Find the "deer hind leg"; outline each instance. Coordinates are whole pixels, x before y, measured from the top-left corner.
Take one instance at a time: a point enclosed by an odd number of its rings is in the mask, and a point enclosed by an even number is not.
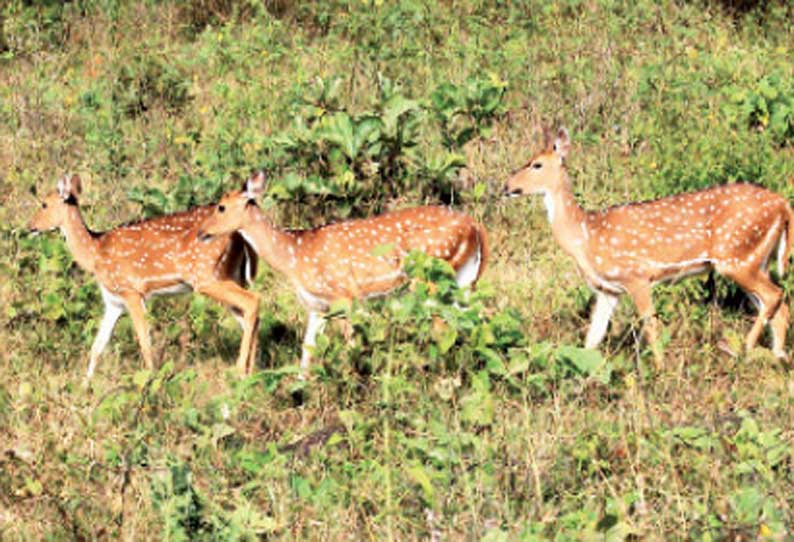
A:
[[[258,349],[259,329],[259,321],[257,318],[256,329],[253,331],[250,349],[246,364],[246,370],[249,372],[256,366]],[[238,309],[233,307],[231,310],[232,314],[244,333],[247,325],[242,312]]]
[[[596,294],[596,302],[591,315],[591,321],[585,342],[585,348],[597,348],[605,336],[610,319],[613,312],[618,303],[618,296],[599,291]]]
[[[132,320],[133,324],[141,350],[147,369],[154,369],[149,332],[149,327],[146,318],[146,311],[143,297],[136,292],[128,292],[123,295],[124,302]]]
[[[773,283],[766,272],[758,269],[754,271],[747,271],[731,273],[726,273],[727,277],[733,280],[749,294],[755,298],[759,310],[759,314],[746,338],[746,347],[748,351],[754,348],[766,324],[772,319],[773,345],[773,350],[778,357],[785,357],[783,346],[788,317],[788,308],[782,304],[783,293],[781,289]]]
[[[249,374],[255,365],[259,319],[258,316],[259,298],[258,294],[249,291],[241,287],[235,282],[231,280],[224,280],[201,286],[197,291],[231,307],[233,313],[239,317],[238,321],[243,329],[243,334],[236,366],[241,374]]]
[[[661,350],[658,340],[658,324],[653,303],[652,294],[652,283],[645,281],[637,281],[627,285],[627,289],[633,300],[639,314],[643,320],[643,330],[647,341],[652,351],[656,367],[660,369],[663,359]]]
[[[92,377],[95,371],[100,355],[106,347],[118,319],[124,313],[124,301],[112,295],[103,288],[101,288],[102,295],[105,306],[105,311],[97,334],[91,348],[90,359],[85,381],[88,382]]]

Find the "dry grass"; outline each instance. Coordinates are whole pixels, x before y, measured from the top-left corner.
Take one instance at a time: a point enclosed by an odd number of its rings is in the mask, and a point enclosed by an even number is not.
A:
[[[492,423],[471,423],[462,413],[482,363],[452,369],[416,363],[416,353],[395,345],[359,361],[382,369],[372,374],[330,361],[303,391],[289,370],[296,362],[304,316],[284,279],[267,270],[259,275],[263,332],[260,376],[241,381],[231,371],[239,333],[223,310],[187,299],[157,301],[152,312],[155,345],[175,368],[165,373],[160,391],[134,379],[141,365],[130,324],[121,319],[90,391],[80,384],[101,307],[88,275],[72,268],[46,270],[59,261],[55,236],[36,245],[21,233],[36,204],[28,189],[50,190],[57,175],[74,170],[83,176],[85,220],[98,231],[139,216],[141,208],[126,197],[132,187],[173,188],[181,176],[231,179],[268,159],[265,138],[291,130],[287,95],[314,78],[340,75],[349,84],[344,103],[363,111],[375,95],[378,71],[403,82],[409,94],[424,100],[439,82],[493,74],[510,82],[505,112],[487,135],[468,144],[459,205],[485,222],[494,256],[483,281],[487,312],[517,311],[530,357],[541,359],[562,344],[581,344],[587,325],[589,296],[571,260],[554,244],[540,200],[502,200],[497,196],[509,171],[523,164],[537,147],[542,124],[563,121],[576,137],[570,167],[576,193],[588,209],[676,189],[735,155],[741,174],[757,153],[766,160],[758,180],[791,196],[792,150],[760,132],[729,125],[722,111],[726,97],[705,87],[727,88],[726,71],[740,87],[773,70],[792,78],[787,48],[792,30],[775,5],[764,20],[737,18],[710,4],[644,3],[638,7],[588,0],[511,9],[466,4],[419,10],[424,18],[389,32],[361,23],[372,6],[296,6],[259,13],[238,24],[225,2],[192,2],[217,22],[200,32],[188,32],[196,16],[170,4],[124,6],[117,21],[98,8],[84,18],[71,5],[63,12],[64,41],[51,37],[49,27],[24,31],[22,15],[7,17],[5,39],[20,46],[16,58],[0,61],[0,311],[0,540],[160,540],[188,505],[155,496],[175,466],[190,466],[201,517],[229,523],[215,535],[230,540],[437,540],[570,540],[786,540],[792,523],[792,455],[775,447],[792,443],[794,387],[787,371],[764,350],[731,357],[717,348],[721,342],[734,346],[749,329],[751,310],[720,281],[713,297],[697,280],[660,291],[657,302],[670,335],[663,370],[651,372],[639,336],[640,323],[627,301],[619,308],[603,351],[615,372],[609,383],[533,365],[511,381],[491,374]],[[114,117],[107,100],[124,64],[137,68],[136,53],[175,65],[188,83],[190,99],[175,113],[158,100],[140,117]],[[275,211],[280,222],[295,227],[325,221],[329,202],[286,203]],[[345,428],[304,453],[278,452],[330,428]],[[72,316],[48,321],[44,295],[60,295]],[[211,160],[228,156],[235,140],[246,140],[240,164],[227,171]],[[488,183],[487,196],[474,204],[467,190],[477,182]],[[764,499],[757,509],[743,501],[752,489]],[[332,15],[328,32],[316,19],[323,8]],[[365,45],[370,35],[392,36],[378,47]],[[344,345],[342,334],[330,328],[331,347]],[[92,92],[101,104],[91,110]],[[541,391],[532,383],[546,377]]]

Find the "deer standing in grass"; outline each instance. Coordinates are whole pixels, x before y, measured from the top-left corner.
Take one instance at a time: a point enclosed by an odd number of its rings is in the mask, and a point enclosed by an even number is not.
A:
[[[308,369],[317,334],[321,332],[330,306],[336,301],[348,301],[384,295],[406,282],[401,263],[410,250],[418,250],[447,261],[455,269],[457,283],[462,287],[473,286],[482,274],[488,255],[487,237],[484,228],[468,216],[443,207],[429,206],[401,210],[366,219],[346,221],[308,230],[282,230],[274,226],[256,204],[256,198],[265,190],[265,174],[260,171],[248,178],[242,189],[225,195],[201,227],[200,237],[207,238],[236,231],[254,247],[261,258],[277,271],[289,277],[309,315],[300,362],[301,377]],[[386,247],[388,253],[378,255]]]
[[[105,313],[92,347],[86,381],[92,377],[99,357],[109,340],[117,320],[126,309],[131,316],[146,366],[154,368],[144,301],[150,296],[175,294],[195,290],[229,306],[244,330],[237,366],[243,372],[250,371],[255,361],[259,295],[243,288],[256,271],[256,259],[252,249],[240,235],[222,235],[209,242],[200,242],[197,237],[198,225],[211,214],[213,207],[198,207],[182,212],[122,226],[103,233],[95,233],[86,228],[78,206],[81,184],[79,176],[62,177],[57,183],[57,190],[42,201],[41,208],[29,223],[32,232],[60,229],[76,262],[98,280],[105,307]]]
[[[786,359],[784,347],[789,313],[782,291],[770,278],[767,266],[773,250],[777,247],[777,268],[780,276],[784,273],[794,232],[791,208],[783,197],[761,187],[743,183],[724,185],[649,201],[617,206],[594,212],[586,212],[575,202],[564,162],[571,145],[567,131],[561,128],[552,144],[548,133],[546,148],[510,177],[505,186],[505,195],[543,194],[553,235],[566,253],[573,257],[588,284],[596,293],[596,301],[586,341],[586,348],[596,348],[605,335],[608,323],[621,293],[628,292],[645,321],[644,329],[658,365],[662,358],[657,346],[657,326],[652,298],[653,284],[713,269],[735,282],[748,293],[760,313],[746,338],[746,349],[754,347],[765,325],[770,321],[773,338],[773,352],[778,358]]]

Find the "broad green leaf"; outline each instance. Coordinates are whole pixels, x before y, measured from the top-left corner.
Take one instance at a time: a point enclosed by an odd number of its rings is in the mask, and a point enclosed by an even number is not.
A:
[[[558,356],[563,360],[571,363],[576,370],[581,374],[587,376],[594,376],[604,363],[605,361],[600,352],[594,349],[586,349],[566,345],[559,348],[557,352]]]
[[[428,474],[426,468],[420,464],[416,464],[407,468],[406,471],[410,478],[419,485],[422,489],[425,499],[428,503],[432,503],[434,499],[434,490],[431,478]]]
[[[462,398],[461,403],[461,418],[465,421],[480,425],[490,425],[493,421],[495,409],[494,399],[490,393],[480,392],[472,392]]]
[[[139,391],[143,389],[147,384],[152,375],[152,371],[147,369],[142,370],[138,370],[133,376],[133,383]]]
[[[213,447],[217,447],[218,444],[222,439],[235,433],[235,429],[231,426],[227,424],[223,423],[216,423],[212,425],[212,441]]]
[[[326,141],[339,147],[350,160],[354,160],[358,153],[358,147],[354,135],[352,119],[347,113],[342,112],[338,112],[323,118],[320,134]]]

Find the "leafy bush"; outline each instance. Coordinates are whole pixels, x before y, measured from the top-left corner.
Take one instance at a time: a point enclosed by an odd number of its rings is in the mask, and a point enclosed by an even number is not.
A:
[[[501,110],[505,86],[472,79],[463,88],[448,84],[439,88],[428,105],[405,96],[399,86],[386,77],[378,76],[379,94],[370,112],[352,113],[340,104],[342,81],[338,78],[318,81],[298,94],[293,101],[295,120],[291,130],[274,138],[271,143],[275,170],[290,173],[274,192],[287,199],[299,194],[316,194],[351,200],[354,205],[361,205],[365,200],[400,197],[408,191],[416,192],[419,196],[436,195],[445,200],[456,173],[465,165],[465,159],[455,152],[473,138],[483,135]],[[432,111],[439,122],[447,150],[431,147],[420,150],[418,143],[427,127],[428,114]]]
[[[421,111],[419,103],[407,98],[394,88],[389,80],[381,79],[379,99],[374,105],[374,111],[356,114],[339,107],[340,79],[316,82],[305,99],[299,97],[294,105],[296,118],[291,131],[274,139],[273,144],[276,148],[274,152],[279,169],[302,173],[310,180],[299,187],[305,192],[360,199],[381,195],[392,195],[399,192],[410,165],[410,150],[417,145],[419,115]],[[286,188],[289,194],[296,188],[288,184]]]
[[[428,366],[456,371],[487,369],[492,374],[507,375],[508,352],[524,343],[524,336],[519,330],[520,321],[514,311],[507,311],[486,318],[480,292],[471,294],[458,288],[453,271],[447,262],[429,257],[422,253],[411,253],[404,266],[411,282],[400,295],[394,295],[381,302],[382,308],[371,313],[354,307],[347,315],[355,331],[353,338],[355,344],[351,347],[330,343],[326,337],[321,343],[321,355],[325,356],[330,366],[357,367],[362,371],[380,373],[385,357],[391,357],[394,348],[406,363],[401,369],[408,372]]]
[[[81,2],[62,2],[55,0],[43,0],[38,2],[15,1],[5,2],[0,7],[0,60],[29,55],[43,48],[57,49],[64,45],[70,34],[70,16],[77,12],[84,11],[88,8]]]
[[[173,187],[164,191],[160,188],[151,186],[143,187],[134,187],[129,190],[127,195],[130,200],[141,205],[146,218],[182,211],[194,206],[207,204],[218,200],[222,194],[224,187],[220,179],[196,179],[183,175]]]
[[[190,98],[188,90],[189,86],[183,74],[173,66],[168,64],[164,59],[151,55],[139,55],[122,63],[114,80],[114,85],[112,91],[112,100],[115,106],[127,116],[134,117],[141,115],[157,105],[170,113],[177,113],[183,108]]]
[[[761,78],[750,88],[734,87],[729,90],[730,103],[725,107],[730,119],[736,124],[742,124],[758,131],[769,130],[775,142],[780,145],[790,144],[794,139],[794,78],[790,78],[774,72]]]
[[[430,95],[433,113],[440,126],[444,144],[448,149],[459,149],[473,138],[487,134],[490,125],[504,110],[503,98],[507,87],[506,83],[493,77],[489,80],[470,78],[462,85],[457,85],[447,82],[441,84]]]

